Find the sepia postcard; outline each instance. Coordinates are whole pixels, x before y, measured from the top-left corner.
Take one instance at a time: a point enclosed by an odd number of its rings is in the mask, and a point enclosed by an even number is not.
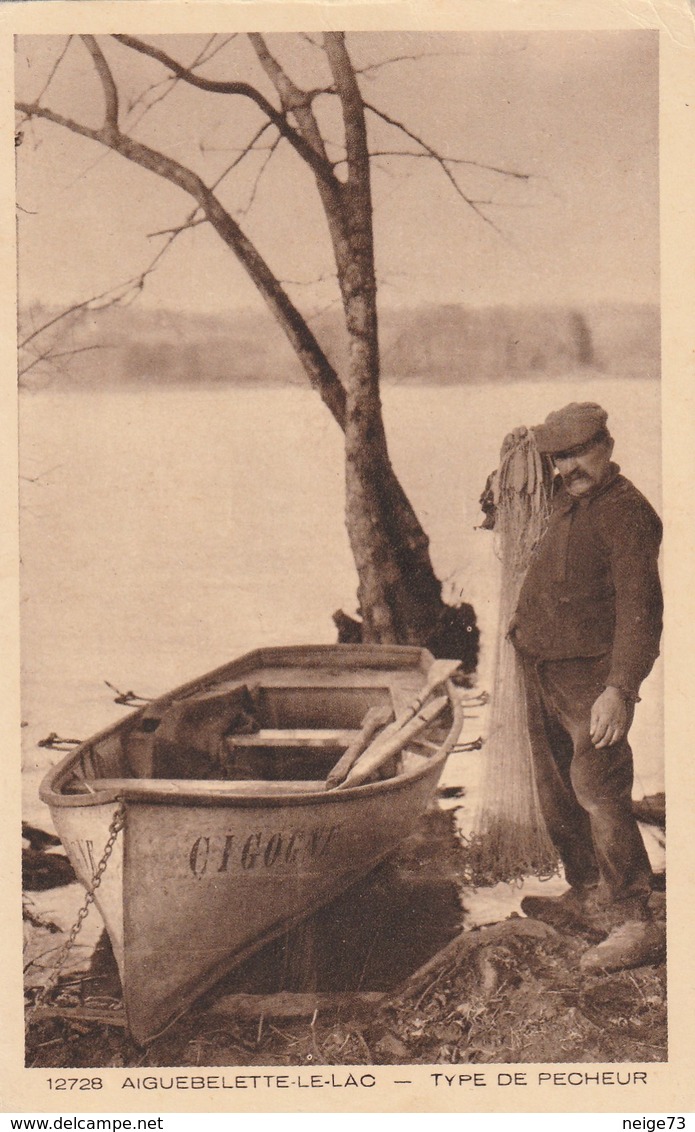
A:
[[[604,1112],[691,1113],[693,774],[690,745],[693,524],[693,118],[695,18],[688,0],[486,0],[347,3],[20,0],[0,3],[3,86],[3,616],[3,1027],[0,1095],[4,1112]]]

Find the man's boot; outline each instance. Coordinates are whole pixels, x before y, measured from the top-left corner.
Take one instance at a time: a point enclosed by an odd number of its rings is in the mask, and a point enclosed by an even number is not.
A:
[[[580,966],[585,973],[592,973],[602,971],[614,971],[657,963],[663,960],[666,954],[666,931],[664,923],[648,919],[626,921],[616,926],[604,940],[591,948],[581,957]]]
[[[600,903],[598,897],[598,886],[579,887],[575,886],[570,888],[558,897],[528,896],[521,900],[521,910],[527,916],[547,923],[558,930],[582,935],[594,942],[605,938],[609,933],[612,926],[607,912]]]

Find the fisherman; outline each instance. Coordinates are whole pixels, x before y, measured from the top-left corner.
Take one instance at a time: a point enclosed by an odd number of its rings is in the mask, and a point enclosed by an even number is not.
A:
[[[653,881],[650,863],[632,809],[633,761],[628,736],[641,685],[658,656],[663,606],[657,563],[663,525],[652,507],[612,461],[614,442],[607,428],[607,412],[595,403],[573,403],[549,415],[543,424],[531,429],[538,451],[550,458],[558,478],[549,523],[527,571],[508,633],[523,662],[529,735],[540,802],[548,831],[561,859],[569,889],[559,897],[525,897],[521,906],[525,914],[562,926],[589,926],[606,937],[582,956],[583,970],[617,970],[661,959],[665,945],[663,925],[651,920],[649,902]]]

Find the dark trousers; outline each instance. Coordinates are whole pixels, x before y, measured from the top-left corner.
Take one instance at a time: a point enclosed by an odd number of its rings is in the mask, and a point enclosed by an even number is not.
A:
[[[606,657],[538,662],[523,658],[527,701],[528,725],[540,802],[550,837],[558,850],[570,886],[590,886],[599,882],[601,897],[609,906],[616,922],[647,917],[646,906],[651,891],[652,869],[632,810],[633,758],[627,739],[607,748],[595,749],[589,736],[591,707],[604,689],[608,666]]]

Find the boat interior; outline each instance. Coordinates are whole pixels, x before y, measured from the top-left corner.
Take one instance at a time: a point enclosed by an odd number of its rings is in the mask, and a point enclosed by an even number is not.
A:
[[[396,718],[417,694],[422,674],[399,674],[371,671],[364,681],[339,684],[315,677],[315,682],[300,682],[285,671],[246,681],[233,680],[157,700],[120,725],[84,745],[70,764],[70,771],[55,781],[54,786],[61,794],[90,794],[120,787],[195,792],[234,786],[234,793],[287,793],[325,790],[327,778],[348,751],[359,743],[367,717],[377,709],[382,726]],[[382,764],[370,780],[392,777],[422,764],[438,750],[451,719],[447,711],[400,752]]]

